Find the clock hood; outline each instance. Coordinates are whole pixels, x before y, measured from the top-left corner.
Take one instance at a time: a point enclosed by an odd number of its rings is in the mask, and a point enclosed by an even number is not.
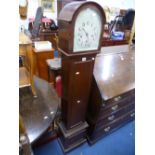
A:
[[[64,7],[60,12],[58,19],[59,20],[65,21],[69,22],[72,21],[73,17],[74,17],[75,13],[76,12],[82,7],[89,4],[93,4],[96,5],[97,9],[98,7],[102,13],[103,18],[106,19],[106,17],[104,11],[104,10],[98,3],[90,1],[86,1],[82,2],[80,1],[75,1],[77,2],[72,2],[64,6]]]

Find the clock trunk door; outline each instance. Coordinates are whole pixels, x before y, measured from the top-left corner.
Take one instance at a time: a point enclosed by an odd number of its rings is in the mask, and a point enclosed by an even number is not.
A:
[[[70,121],[69,122],[69,126],[71,127],[76,125],[85,120],[85,116],[86,112],[88,99],[89,95],[92,78],[94,61],[92,60],[88,60],[88,61],[81,62],[83,61],[78,62],[74,62],[72,65],[71,70],[70,88],[70,93],[69,93],[71,101],[71,114],[69,117]]]

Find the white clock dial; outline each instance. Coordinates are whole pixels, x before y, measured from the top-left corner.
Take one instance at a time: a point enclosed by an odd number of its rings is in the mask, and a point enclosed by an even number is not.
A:
[[[100,36],[101,32],[101,18],[99,14],[96,10],[91,8],[87,8],[79,13],[76,20],[75,24],[74,33],[74,52],[78,52],[85,51],[94,50],[98,49]]]

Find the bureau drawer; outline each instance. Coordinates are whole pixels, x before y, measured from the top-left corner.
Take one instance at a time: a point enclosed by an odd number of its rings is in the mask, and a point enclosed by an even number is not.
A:
[[[107,116],[111,114],[113,114],[120,110],[121,109],[129,105],[134,104],[135,104],[135,100],[130,98],[129,100],[121,101],[118,103],[117,104],[113,104],[109,107],[104,109],[100,109],[99,116],[98,114],[98,119],[102,118],[102,119]]]
[[[103,116],[98,119],[96,126],[96,128],[103,126],[104,126],[109,123],[122,116],[129,112],[134,110],[135,109],[135,105],[133,104],[134,103],[130,104],[122,108],[115,112],[109,113],[111,114],[106,114],[105,117],[103,112]]]
[[[102,108],[106,108],[112,105],[112,104],[116,104],[123,100],[124,101],[125,100],[129,100],[131,98],[135,98],[135,90],[131,90],[131,91],[125,93],[115,97],[106,101],[103,101],[102,105],[101,106]]]
[[[133,109],[132,111],[131,111],[125,115],[108,124],[102,127],[95,130],[94,131],[90,136],[90,139],[97,139],[102,136],[108,134],[116,129],[120,127],[125,123],[131,120],[134,120],[134,117],[135,113]]]
[[[107,102],[103,103],[100,110],[100,114],[98,115],[102,115],[103,112],[108,111],[110,113],[116,111],[122,107],[128,105],[126,104],[130,104],[134,102],[135,102],[135,95],[131,94],[129,96],[125,96],[121,97],[123,96],[119,96],[113,99],[112,102]]]

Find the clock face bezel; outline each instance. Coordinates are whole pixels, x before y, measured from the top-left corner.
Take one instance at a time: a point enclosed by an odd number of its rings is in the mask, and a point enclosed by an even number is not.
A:
[[[103,9],[101,11],[101,7],[95,3],[91,4],[91,2],[86,5],[82,5],[74,14],[72,22],[73,30],[72,34],[73,33],[72,47],[72,51],[73,49],[72,53],[77,54],[77,53],[81,53],[85,52],[86,53],[90,52],[99,51],[101,47],[102,36],[104,28],[105,21],[104,18],[105,20],[105,15]],[[83,50],[78,51],[74,51],[74,40],[75,26],[76,20],[78,16],[81,12],[82,11],[87,9],[89,8],[94,10],[99,14],[101,21],[101,30],[99,38],[99,41],[97,49]]]
[[[84,51],[97,50],[99,45],[100,36],[102,28],[101,17],[101,12],[95,7],[88,8],[82,9],[81,10],[77,16],[74,24],[74,30],[73,47],[73,51],[74,53]]]
[[[59,49],[63,50],[66,53],[70,55],[86,54],[96,52],[98,53],[100,51],[101,47],[102,38],[104,27],[105,22],[106,24],[106,18],[104,10],[99,4],[95,2],[91,2],[87,1],[86,2],[82,2],[76,1],[78,2],[72,2],[66,5],[65,6],[61,11],[58,17],[58,21],[59,29],[58,33],[59,39]],[[74,35],[75,23],[78,16],[81,11],[88,8],[91,8],[97,10],[97,13],[98,11],[101,18],[101,32],[100,34],[98,48],[94,50],[95,49],[89,50],[83,50],[76,52],[74,50]]]

